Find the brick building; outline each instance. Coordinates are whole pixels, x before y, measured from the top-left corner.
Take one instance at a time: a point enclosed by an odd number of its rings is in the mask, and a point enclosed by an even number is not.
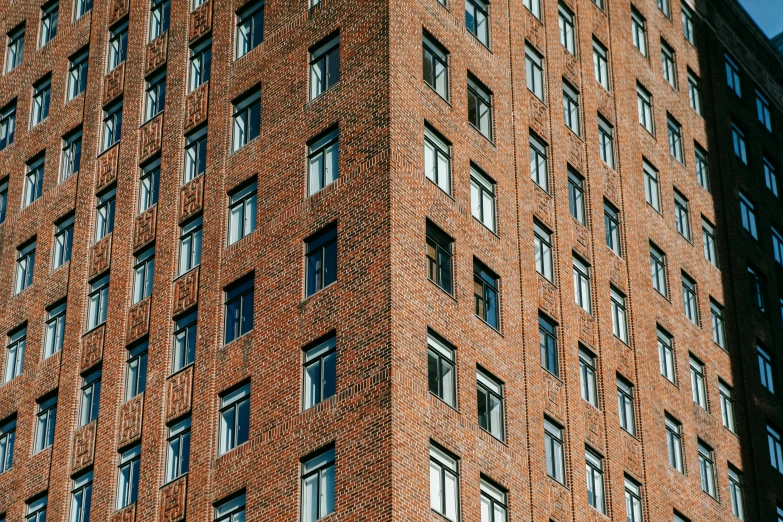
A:
[[[167,0],[0,0],[0,25],[6,37],[0,65],[0,331],[0,522],[190,521],[290,520],[643,521],[783,520],[783,403],[783,208],[778,197],[783,146],[783,59],[734,0],[517,0],[511,3],[415,1]]]

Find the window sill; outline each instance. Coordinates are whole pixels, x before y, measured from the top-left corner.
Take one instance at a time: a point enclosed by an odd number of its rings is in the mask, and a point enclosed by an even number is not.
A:
[[[480,426],[479,427],[479,434],[483,433],[490,437],[492,441],[498,442],[504,446],[508,447],[508,443],[503,439],[501,439],[494,435],[492,433]]]
[[[477,132],[494,147],[497,147],[493,139],[489,137],[474,125],[472,123],[468,122],[469,126],[475,130]],[[494,125],[494,120],[493,123]]]
[[[447,291],[427,276],[427,281],[441,292],[450,298],[456,303],[457,299],[455,295]]]
[[[300,304],[300,306],[301,306],[305,305],[308,301],[312,299],[334,285],[338,282],[338,278],[336,280],[320,289],[305,297]]]
[[[490,324],[485,320],[478,316],[474,314],[474,317],[482,323],[488,327],[502,337],[504,337],[503,334],[500,329],[495,327]]]
[[[199,264],[194,266],[186,271],[176,276],[173,281],[175,282],[184,277],[195,270],[198,270],[200,266],[200,262]]]
[[[327,89],[314,98],[310,99],[304,104],[303,108],[307,109],[318,101],[324,99],[327,94],[333,91],[339,91],[340,86],[343,82],[339,81]]]
[[[170,373],[165,379],[169,379],[173,377],[190,369],[190,368],[195,366],[195,361],[191,362],[179,369]],[[242,338],[240,337],[241,338],[237,338],[237,340]],[[229,345],[224,345],[227,346]]]
[[[450,109],[453,109],[453,106],[450,101],[449,98],[443,96],[431,85],[426,81],[424,81],[424,83],[427,87],[429,91],[437,95],[437,97],[448,105]]]

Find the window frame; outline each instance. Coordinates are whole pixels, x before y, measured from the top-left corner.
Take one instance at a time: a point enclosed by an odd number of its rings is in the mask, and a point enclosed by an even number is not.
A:
[[[250,383],[246,382],[221,393],[219,397],[219,411],[218,440],[217,447],[219,456],[223,455],[246,443],[249,439],[250,402],[251,394]],[[247,419],[247,425],[242,432],[242,421]],[[228,412],[233,412],[231,419],[227,418]],[[232,427],[227,425],[232,419]],[[229,429],[234,430],[229,434]]]
[[[493,93],[482,83],[468,72],[467,89],[468,123],[482,135],[493,143],[493,128],[494,124],[493,105]]]
[[[255,304],[254,301],[254,275],[252,273],[232,283],[224,288],[224,329],[223,344],[227,345],[248,334],[253,330]],[[235,317],[232,320],[231,313],[232,307],[236,307]]]
[[[257,181],[253,179],[239,186],[228,193],[228,219],[227,246],[233,245],[256,230],[257,212]]]
[[[312,196],[319,192],[338,180],[339,176],[339,127],[334,127],[325,131],[309,141],[307,145],[307,196]],[[315,165],[320,165],[321,169],[316,169]]]
[[[338,261],[339,257],[338,244],[338,228],[335,221],[319,230],[304,240],[305,252],[305,298],[308,298],[325,289],[338,281]],[[318,262],[320,257],[320,269]]]
[[[427,335],[428,357],[428,391],[453,408],[457,409],[458,394],[457,389],[456,349],[449,343],[433,332],[429,330]],[[433,377],[433,370],[437,372]],[[448,386],[444,385],[448,382]]]
[[[336,367],[337,363],[336,334],[331,334],[325,339],[304,348],[302,357],[303,377],[302,411],[305,411],[327,400],[336,394]],[[311,369],[317,370],[317,379],[312,379]]]
[[[424,165],[425,177],[441,189],[448,195],[452,195],[452,172],[451,143],[447,140],[429,124],[425,123],[424,132],[424,152],[425,158]],[[441,167],[445,167],[444,179],[441,181]],[[428,169],[428,162],[430,165]]]
[[[340,76],[340,35],[338,33],[329,37],[310,48],[309,53],[309,101],[314,100],[328,91],[337,84],[339,84]]]
[[[260,136],[261,118],[261,88],[255,87],[232,102],[232,145],[231,152],[235,153],[249,144]]]
[[[704,363],[699,360],[692,354],[689,355],[689,368],[691,380],[692,398],[694,403],[701,407],[706,411],[709,411],[708,406],[708,402],[706,376],[706,371]]]
[[[263,43],[264,33],[265,1],[250,1],[243,5],[236,11],[235,18],[236,22],[235,41],[235,60],[238,60]],[[260,30],[256,27],[260,22]]]

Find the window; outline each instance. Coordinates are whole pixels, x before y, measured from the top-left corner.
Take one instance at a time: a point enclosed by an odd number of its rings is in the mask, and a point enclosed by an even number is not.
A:
[[[220,427],[218,445],[218,454],[221,455],[242,444],[248,440],[250,409],[249,411],[250,391],[250,385],[246,384],[238,388],[223,394],[220,399]]]
[[[601,160],[613,169],[615,168],[614,149],[614,130],[612,125],[599,115],[598,120],[599,154],[600,153]]]
[[[759,272],[752,267],[748,266],[749,285],[752,303],[763,312],[765,308],[763,286],[763,279]]]
[[[148,345],[146,340],[131,347],[127,351],[125,389],[124,397],[126,402],[140,394],[144,393],[146,386],[147,360],[148,356]]]
[[[682,128],[680,124],[670,116],[667,119],[669,149],[670,155],[681,164],[684,164],[684,159],[682,137]]]
[[[758,362],[760,379],[761,385],[771,393],[775,393],[774,375],[772,362],[772,358],[766,350],[760,346],[757,346],[757,358]]]
[[[602,514],[606,513],[604,486],[604,469],[603,458],[591,450],[586,448],[585,452],[586,468],[586,480],[588,504]]]
[[[492,93],[470,75],[468,77],[468,122],[489,140],[493,140],[493,135],[492,128],[493,124],[492,119]]]
[[[565,463],[563,435],[563,429],[551,421],[547,417],[544,420],[544,440],[545,446],[546,468],[548,476],[560,483],[565,485]]]
[[[301,483],[302,499],[301,522],[314,522],[334,512],[335,482],[335,450],[331,448],[307,459],[302,461],[302,474]]]
[[[545,369],[556,376],[559,376],[559,355],[557,343],[557,328],[555,324],[539,313],[539,342],[542,365]]]
[[[203,174],[206,170],[207,142],[207,127],[205,126],[197,130],[186,136],[185,143],[184,177],[183,181],[187,183],[199,175]]]
[[[104,110],[103,127],[102,132],[103,136],[102,147],[102,151],[107,150],[116,143],[120,141],[122,134],[122,115],[123,105],[121,100]]]
[[[741,85],[739,67],[731,57],[727,54],[724,55],[725,61],[725,65],[726,79],[728,87],[735,92],[735,94],[741,98]]]
[[[711,299],[710,308],[711,306],[711,318],[713,334],[713,341],[719,346],[724,349],[726,349],[726,336],[723,311],[723,307]]]
[[[309,409],[334,395],[336,388],[336,338],[333,334],[328,338],[306,349],[304,353],[303,373],[304,377],[303,410]]]
[[[48,496],[45,494],[33,501],[28,501],[26,511],[25,522],[46,522],[46,516],[48,500]]]
[[[589,314],[591,313],[591,303],[590,280],[589,267],[577,257],[573,257],[573,274],[575,298],[576,304]]]
[[[673,88],[677,89],[677,75],[675,59],[675,50],[665,42],[661,40],[661,51],[662,61],[663,77]],[[664,2],[669,0],[660,0]]]
[[[634,402],[633,385],[618,375],[617,380],[617,391],[619,414],[620,427],[632,435],[636,435],[636,428]]]
[[[538,98],[543,101],[544,99],[544,57],[529,45],[526,45],[525,49],[526,67],[526,78],[527,88]]]
[[[134,271],[132,300],[132,304],[135,304],[151,295],[154,277],[155,248],[154,246],[145,250],[135,258]]]
[[[647,130],[650,134],[654,134],[654,127],[652,111],[652,98],[649,92],[641,86],[637,84],[637,99],[638,117],[640,125]]]
[[[549,281],[553,283],[553,263],[552,240],[552,234],[541,226],[536,222],[534,222],[534,244],[536,267],[537,272]]]
[[[76,20],[80,18],[92,9],[93,0],[76,0],[75,16]]]
[[[308,145],[308,195],[312,195],[334,182],[338,177],[338,141],[339,131],[335,128],[312,140]]]
[[[50,105],[51,83],[51,77],[48,75],[33,85],[33,92],[31,114],[32,112],[31,127],[34,127],[48,117]]]
[[[755,206],[741,190],[739,193],[741,219],[743,228],[750,233],[754,239],[758,239],[756,224]]]
[[[783,265],[783,235],[779,232],[773,227],[771,227],[772,238],[772,242],[774,257],[777,263]]]
[[[442,515],[452,522],[456,522],[459,518],[459,460],[455,457],[430,443],[430,504],[432,510]]]
[[[485,322],[494,329],[499,330],[499,302],[498,295],[499,277],[474,258],[474,291],[475,315]]]
[[[603,11],[604,9],[604,0],[592,0],[594,4],[595,5],[601,10]]]
[[[8,146],[12,144],[14,139],[16,116],[16,102],[13,101],[0,109],[0,152]]]
[[[453,293],[453,265],[452,254],[453,240],[429,221],[427,221],[426,228],[427,260],[427,278],[449,294]]]
[[[179,248],[179,256],[178,275],[182,275],[200,265],[202,242],[202,216],[198,216],[180,227]]]
[[[698,295],[696,282],[684,273],[682,273],[682,293],[685,317],[698,326],[699,324]]]
[[[701,84],[699,78],[694,75],[689,69],[688,71],[688,91],[690,106],[697,114],[702,115],[702,103]]]
[[[191,425],[191,418],[188,417],[183,420],[173,425],[168,428],[166,455],[166,464],[165,479],[166,483],[170,482],[179,477],[187,473],[189,469]]]
[[[310,50],[310,100],[314,99],[326,91],[339,82],[340,72],[339,34],[318,45]]]
[[[507,522],[507,492],[482,477],[480,483],[481,522]]]
[[[44,349],[44,358],[47,358],[62,350],[66,317],[66,303],[62,302],[47,309],[46,314]]]
[[[188,92],[191,92],[208,81],[211,75],[211,64],[212,60],[211,39],[208,39],[203,42],[191,48],[189,62],[189,87]]]
[[[709,176],[708,157],[707,151],[702,148],[697,144],[695,144],[695,164],[697,180],[700,186],[701,186],[708,191],[710,190]]]
[[[579,94],[567,83],[563,82],[563,96],[564,118],[564,122],[566,126],[579,136],[580,133],[579,97]]]
[[[224,344],[228,344],[238,338],[252,330],[253,326],[254,294],[254,281],[252,276],[244,280],[233,284],[225,289],[225,329]]]
[[[428,377],[429,391],[452,407],[456,408],[456,380],[455,351],[453,347],[431,332],[428,332]]]
[[[573,170],[569,169],[568,176],[568,184],[569,210],[572,217],[577,220],[580,224],[585,225],[585,207],[584,184],[584,180],[577,174]]]
[[[63,137],[63,145],[61,159],[60,181],[64,181],[73,175],[79,172],[81,159],[82,143],[82,130],[79,128]]]
[[[447,51],[432,38],[425,33],[423,37],[423,80],[445,100],[449,100],[449,56]]]
[[[604,204],[604,212],[605,238],[607,247],[618,256],[622,257],[620,231],[620,222],[619,211],[612,206],[612,205],[605,201]]]
[[[233,114],[232,118],[233,124],[233,141],[232,152],[237,151],[259,136],[260,132],[260,91],[254,88],[254,92],[245,95],[233,103]]]
[[[206,2],[208,0],[192,0],[192,3],[191,12],[195,10]]]
[[[50,447],[53,443],[56,418],[57,402],[57,396],[53,395],[39,400],[37,404],[36,427],[34,454]]]
[[[666,437],[669,465],[680,473],[684,473],[684,465],[682,439],[682,424],[667,414],[666,414],[665,419]]]
[[[635,9],[633,7],[631,11],[632,33],[633,46],[645,57],[647,57],[647,45],[646,22],[645,18]]]
[[[772,467],[782,474],[783,472],[783,453],[781,450],[781,437],[778,431],[767,424],[767,431],[768,445],[770,456],[770,460]]]
[[[687,199],[675,189],[674,194],[674,203],[675,225],[677,232],[686,239],[690,241],[691,239],[691,232],[689,214],[689,203]]]
[[[475,36],[483,45],[489,47],[489,4],[483,0],[466,0],[465,5],[465,12],[466,26],[469,32]]]
[[[693,401],[698,405],[707,411],[707,394],[705,376],[705,368],[703,363],[691,355],[690,358],[690,372],[692,392]]]
[[[743,489],[742,473],[730,464],[728,466],[728,477],[730,497],[733,515],[741,520],[745,520],[744,496]]]
[[[613,333],[620,340],[627,344],[628,342],[628,329],[626,303],[626,297],[619,292],[613,287],[611,287],[611,306]]]
[[[31,285],[33,281],[34,268],[36,245],[36,240],[34,239],[17,248],[16,272],[15,283],[15,294],[19,294]]]
[[[41,11],[41,15],[39,35],[39,48],[44,46],[56,36],[57,30],[59,10],[59,2],[55,1],[44,6]]]
[[[646,202],[659,213],[661,212],[660,196],[659,177],[658,170],[655,168],[645,160],[643,164],[645,195]]]
[[[165,70],[150,78],[146,83],[145,108],[145,121],[149,121],[164,110],[165,105],[166,85],[167,74]]]
[[[70,511],[70,515],[69,522],[89,522],[90,518],[93,477],[93,471],[91,470],[72,480]]]
[[[540,0],[523,0],[525,7],[530,11],[533,16],[540,20],[541,20],[541,7]]]
[[[574,14],[567,8],[563,4],[559,4],[558,17],[560,40],[561,45],[572,55],[576,56],[575,26],[574,21]]]
[[[96,221],[95,242],[99,241],[113,231],[115,209],[116,191],[115,187],[98,196],[96,210]]]
[[[430,126],[425,126],[424,135],[424,154],[425,174],[427,178],[448,194],[451,194],[451,144],[448,142]]]
[[[714,454],[713,449],[701,441],[699,441],[698,446],[699,469],[700,469],[701,486],[702,490],[711,496],[715,497],[716,495],[715,473],[714,466]]]
[[[228,246],[234,243],[253,232],[256,228],[257,188],[256,182],[254,181],[238,189],[229,194],[228,221]]]
[[[682,27],[684,38],[693,45],[695,45],[694,16],[693,10],[685,3],[681,2],[681,9]]]
[[[174,333],[174,339],[172,357],[172,373],[178,372],[195,361],[195,355],[197,339],[197,321],[198,315],[196,310],[175,320]]]
[[[608,58],[608,52],[605,46],[593,37],[593,63],[594,75],[597,82],[608,91],[609,87]]]
[[[160,166],[160,160],[158,159],[152,163],[144,167],[141,174],[139,186],[139,197],[138,212],[141,213],[148,209],[157,203],[159,188]]]
[[[674,384],[676,382],[675,357],[673,347],[673,340],[672,336],[658,326],[657,331],[657,339],[659,355],[660,373],[668,380]]]
[[[8,334],[8,344],[6,350],[5,368],[4,377],[4,384],[21,375],[23,369],[24,355],[26,344],[26,336],[27,330],[25,325],[13,331]]]
[[[532,180],[545,191],[549,191],[548,169],[547,150],[547,146],[531,133],[529,137],[530,151],[530,168]]]
[[[107,275],[90,284],[90,291],[88,297],[87,330],[89,331],[105,323],[106,319],[108,305],[109,275]]]
[[[245,522],[245,514],[246,496],[244,492],[242,494],[221,503],[215,507],[215,522]]]
[[[723,426],[732,432],[735,432],[735,418],[734,413],[733,392],[732,388],[722,381],[719,381],[720,400]]]
[[[668,297],[666,267],[666,257],[663,252],[651,243],[650,246],[650,259],[652,284],[653,288],[659,293],[665,297]]]
[[[0,474],[12,468],[15,439],[16,421],[16,417],[4,420],[0,425]]]
[[[499,440],[504,440],[504,403],[503,384],[486,372],[477,368],[477,388],[478,422],[479,426]]]
[[[306,254],[306,298],[337,281],[337,225],[330,225],[319,231],[305,240]]]
[[[732,133],[733,147],[735,155],[746,165],[748,164],[746,147],[745,136],[744,131],[739,128],[736,124],[732,123]]]
[[[119,510],[136,502],[138,493],[139,469],[141,453],[141,446],[138,444],[120,454],[118,469],[118,476],[116,500],[116,509]]]
[[[582,399],[592,406],[598,408],[597,385],[596,362],[596,357],[585,349],[580,347],[579,352],[580,384]]]
[[[25,177],[24,191],[23,208],[28,206],[41,197],[43,188],[45,156],[41,155],[27,163],[27,171]]]
[[[471,184],[471,212],[474,218],[480,222],[490,230],[496,233],[496,185],[494,181],[472,164],[470,168]]]
[[[170,16],[170,0],[151,0],[150,15],[150,19],[149,40],[151,41],[168,31]]]
[[[627,520],[629,522],[643,522],[641,491],[641,485],[626,475],[624,480],[625,486],[625,496]]]
[[[772,164],[767,158],[763,158],[763,167],[765,179],[765,183],[766,187],[770,190],[775,197],[778,197],[778,180],[775,167]]]
[[[236,16],[237,31],[236,32],[236,59],[240,58],[262,43],[263,39],[264,23],[264,3],[261,1],[255,1],[237,11]]]
[[[763,94],[757,89],[756,92],[756,106],[758,119],[769,132],[772,132],[771,114],[770,109],[770,104],[765,95]]]
[[[777,522],[783,522],[783,507],[779,506],[778,505],[776,510],[777,518]]]
[[[98,418],[100,400],[101,382],[101,368],[92,371],[83,377],[80,395],[79,418],[79,427],[85,426]]]
[[[671,13],[669,0],[657,0],[657,5],[659,9],[666,17],[671,18]]]
[[[125,61],[127,53],[128,25],[128,21],[126,21],[110,31],[109,39],[108,62],[108,70],[111,71],[113,70]]]
[[[21,25],[16,28],[7,34],[8,43],[7,46],[5,73],[7,74],[20,65],[22,61],[23,53],[25,30],[25,26]]]
[[[69,60],[68,87],[67,88],[67,101],[71,100],[86,90],[86,86],[88,71],[88,51],[85,49],[72,56]]]

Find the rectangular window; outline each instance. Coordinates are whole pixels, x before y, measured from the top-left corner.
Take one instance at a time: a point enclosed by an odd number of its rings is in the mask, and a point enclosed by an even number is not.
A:
[[[598,119],[598,126],[599,150],[600,156],[603,162],[613,169],[615,168],[614,149],[614,129],[612,125],[602,117],[599,114]]]
[[[714,266],[718,267],[718,260],[716,248],[715,232],[713,226],[703,218],[702,219],[703,247],[705,258],[709,262]]]
[[[701,484],[702,491],[703,491],[713,497],[716,497],[715,471],[714,458],[714,450],[701,441],[698,442],[698,453]]]
[[[89,331],[105,323],[107,314],[109,285],[109,275],[107,275],[90,284],[90,291],[88,295],[87,330]]]
[[[594,37],[593,40],[593,66],[595,79],[604,89],[609,90],[609,77],[608,52],[605,46]]]
[[[92,493],[93,475],[93,471],[91,470],[72,480],[71,492],[70,513],[69,522],[89,522],[90,518]]]
[[[680,124],[669,115],[667,119],[668,138],[670,155],[681,164],[684,164],[684,158],[682,136],[682,128]]]
[[[427,260],[427,278],[449,294],[453,293],[453,262],[452,258],[453,240],[441,230],[429,221],[427,221],[426,228]]]
[[[239,99],[233,102],[232,129],[232,153],[238,150],[260,135],[260,90],[255,89],[255,91],[244,95]]]
[[[710,191],[709,173],[708,156],[707,151],[695,143],[695,165],[697,181],[705,190]]]
[[[660,373],[668,380],[674,384],[676,383],[675,356],[673,346],[673,337],[659,326],[657,328],[657,340],[659,355]]]
[[[189,469],[191,426],[191,417],[188,417],[169,427],[167,431],[166,458],[165,478],[166,484],[187,473]]]
[[[603,458],[588,448],[585,452],[586,468],[586,480],[588,504],[600,513],[605,514],[606,512],[604,485],[604,469]]]
[[[118,469],[118,475],[117,490],[115,508],[119,510],[136,502],[138,494],[139,470],[141,454],[141,446],[138,444],[120,454]]]
[[[13,462],[14,446],[15,442],[16,420],[16,416],[13,417],[0,422],[0,474],[11,469]]]
[[[242,522],[246,520],[246,495],[244,492],[234,497],[215,506],[215,522]]]
[[[220,409],[219,414],[220,418],[218,448],[218,455],[222,455],[244,443],[248,440],[250,413],[249,407],[250,397],[250,385],[246,384],[238,388],[225,393],[220,398]]]
[[[673,88],[677,89],[677,75],[674,49],[665,42],[661,40],[661,49],[662,63],[663,77]],[[658,0],[661,1],[669,1],[667,0]]]
[[[92,9],[93,0],[76,0],[75,17],[77,20],[87,13]]]
[[[666,439],[667,445],[668,459],[670,466],[679,472],[684,474],[684,465],[682,439],[682,424],[672,417],[666,414],[665,419]]]
[[[568,84],[563,81],[563,96],[564,122],[566,126],[576,134],[580,136],[580,123],[579,100],[579,93]]]
[[[151,0],[150,15],[149,42],[153,40],[167,32],[169,28],[170,14],[170,0]]]
[[[471,210],[472,216],[493,232],[496,232],[496,183],[483,172],[473,165],[470,166],[471,185]]]
[[[666,17],[671,18],[671,13],[669,0],[657,0],[657,5],[659,9]]]
[[[26,337],[27,329],[25,325],[8,334],[8,343],[6,351],[4,378],[4,383],[9,382],[21,374],[23,369],[24,355],[26,344]]]
[[[306,298],[337,281],[337,225],[330,225],[310,236],[305,240],[306,262]]]
[[[430,501],[431,509],[453,522],[457,522],[459,518],[459,459],[432,444],[430,444]]]
[[[240,58],[262,43],[264,34],[264,1],[250,2],[236,13],[236,59]]]
[[[66,303],[62,302],[47,309],[46,314],[45,330],[44,349],[44,358],[47,358],[62,350],[65,329],[66,315]]]
[[[611,287],[611,308],[613,333],[616,337],[628,345],[628,325],[627,320],[626,297],[623,295],[613,287]]]
[[[690,44],[695,45],[694,16],[693,10],[684,2],[681,2],[681,13],[683,36]]]
[[[606,201],[604,203],[604,212],[605,238],[607,247],[618,256],[622,256],[620,229],[620,216],[619,211]]]
[[[508,518],[507,497],[507,492],[503,489],[486,479],[482,477],[480,481],[480,486],[481,522],[507,522]]]
[[[650,246],[650,259],[652,284],[653,288],[659,293],[665,297],[668,297],[666,262],[666,257],[663,252],[651,243]]]
[[[224,344],[228,344],[236,339],[249,332],[253,329],[254,293],[254,281],[252,275],[244,280],[231,285],[224,290],[225,296],[225,327]]]
[[[756,270],[752,267],[748,266],[749,285],[751,300],[755,307],[763,312],[765,310],[764,287],[763,276]]]
[[[301,522],[314,522],[334,512],[335,488],[335,450],[331,448],[301,461],[302,472],[301,481],[302,500]]]
[[[579,352],[580,384],[582,399],[592,406],[598,408],[597,386],[596,357],[585,349],[580,347]]]
[[[184,177],[183,182],[187,183],[196,177],[202,174],[206,171],[207,148],[207,127],[204,126],[185,137]]]
[[[8,42],[7,47],[5,67],[5,74],[7,74],[20,65],[22,61],[23,53],[25,30],[25,26],[21,25],[11,31],[7,35]]]
[[[560,38],[560,42],[567,52],[574,56],[576,55],[576,48],[575,29],[574,14],[566,7],[562,4],[559,4],[558,15],[558,21]]]
[[[590,279],[589,267],[577,257],[573,257],[573,277],[575,297],[576,304],[589,314],[591,313],[591,302]]]
[[[643,164],[645,195],[646,202],[659,213],[661,212],[659,177],[658,170],[645,160]]]
[[[504,414],[504,397],[503,384],[494,377],[481,369],[477,369],[477,389],[478,421],[479,427],[483,429],[501,441],[505,439]]]
[[[465,13],[466,27],[470,33],[474,35],[483,45],[489,47],[489,4],[483,0],[465,0]]]
[[[126,402],[140,394],[144,393],[146,386],[147,363],[148,353],[148,343],[144,341],[134,345],[127,350],[125,388],[125,393],[124,398]]]
[[[763,158],[763,166],[765,181],[765,185],[775,197],[778,197],[778,179],[776,169],[773,165],[767,158]]]
[[[779,232],[773,227],[771,227],[772,241],[773,251],[775,260],[778,264],[783,265],[783,235]]]
[[[142,168],[139,185],[139,192],[138,213],[142,213],[157,203],[159,189],[160,167],[160,159],[156,160]]]
[[[312,195],[329,185],[338,179],[338,146],[339,130],[335,128],[308,142],[308,195]]]
[[[545,431],[544,435],[546,466],[548,476],[560,483],[565,485],[565,465],[564,444],[563,429],[545,417],[544,422]]]
[[[0,109],[0,151],[4,150],[5,148],[13,143],[15,131],[16,113],[16,102],[13,101]]]
[[[481,263],[474,259],[474,306],[475,315],[485,322],[494,329],[499,330],[500,326],[499,321],[499,297],[498,293],[499,281],[499,277]]]
[[[740,72],[739,67],[733,59],[727,54],[724,55],[725,63],[725,69],[727,85],[740,99],[742,95],[741,90]]]
[[[743,130],[738,127],[735,123],[732,123],[732,137],[734,154],[746,165],[748,164],[746,145],[745,134]]]
[[[711,311],[711,319],[713,335],[713,341],[719,346],[724,349],[726,349],[726,334],[725,329],[723,307],[713,300],[711,299],[710,305]]]
[[[775,429],[768,425],[767,426],[767,431],[768,445],[770,457],[770,462],[773,468],[777,470],[778,472],[783,473],[783,452],[781,448],[781,434]]]
[[[592,0],[594,4],[597,7],[601,10],[604,11],[604,0]]]
[[[59,2],[55,1],[44,6],[41,10],[41,14],[39,36],[39,48],[44,46],[56,36],[59,16]]]
[[[758,121],[770,132],[772,131],[770,104],[766,96],[757,89],[756,92],[756,105]]]
[[[749,232],[754,239],[758,239],[756,223],[755,206],[745,194],[741,190],[739,193],[740,206],[740,210],[742,226],[747,232]]]
[[[705,365],[691,354],[690,359],[690,372],[692,392],[692,396],[694,403],[706,410],[708,409],[707,400],[707,395],[705,375]]]
[[[70,261],[73,241],[73,233],[74,215],[71,214],[57,221],[55,225],[53,251],[53,270]]]
[[[529,137],[530,164],[531,180],[548,193],[549,190],[548,167],[547,150],[547,146],[535,136],[531,133]]]
[[[310,100],[315,99],[340,81],[340,72],[339,34],[310,49],[310,61],[309,65],[310,77]]]
[[[425,124],[424,135],[424,156],[425,176],[445,192],[451,195],[451,144],[442,137],[439,133],[429,126]]]
[[[542,365],[545,369],[559,378],[559,354],[557,340],[557,326],[547,318],[539,313],[539,343]]]
[[[33,281],[35,259],[36,247],[36,238],[17,248],[15,286],[14,293],[19,294],[31,285]]]
[[[760,346],[757,346],[757,356],[760,380],[761,385],[770,392],[774,394],[775,392],[775,382],[773,369],[772,358],[766,350]]]
[[[110,30],[109,38],[108,61],[108,72],[112,71],[121,64],[125,62],[127,54],[128,28],[128,23],[127,20],[113,29]]]
[[[70,101],[80,94],[85,91],[88,74],[88,50],[85,49],[70,57],[69,62],[68,84],[67,93],[67,101]]]
[[[303,395],[303,410],[308,409],[326,400],[334,395],[336,390],[336,338],[334,334],[328,338],[311,346],[304,351],[303,366],[303,380],[304,384]]]
[[[45,159],[45,155],[41,155],[29,161],[26,166],[26,170],[24,186],[23,203],[23,208],[27,207],[41,197],[43,188]]]
[[[36,500],[28,502],[26,511],[25,522],[45,522],[46,518],[48,499],[48,495],[44,495],[36,499]]]
[[[525,49],[526,67],[526,78],[527,88],[538,98],[543,101],[544,99],[544,57],[529,45],[526,45]]]
[[[734,390],[721,380],[719,380],[719,386],[721,410],[723,426],[732,432],[735,432],[735,417],[734,412],[733,391]]]
[[[198,216],[180,227],[179,248],[179,256],[178,275],[182,275],[200,265],[202,245],[202,216]]]
[[[493,139],[492,93],[487,88],[471,75],[469,73],[468,78],[468,122],[490,141]]]
[[[640,85],[637,84],[637,99],[638,119],[641,126],[650,133],[654,135],[654,128],[652,108],[652,97],[650,93]]]
[[[696,282],[684,273],[682,273],[682,291],[684,311],[686,317],[697,326],[699,325],[699,311],[697,285]]]
[[[633,46],[645,57],[647,57],[647,45],[646,22],[645,18],[633,7],[631,11],[632,33]]]
[[[540,0],[523,0],[524,5],[533,16],[540,20],[541,20],[541,5]]]
[[[123,102],[121,100],[105,109],[104,113],[102,131],[102,151],[105,151],[121,140],[122,132],[122,124]]]
[[[730,464],[728,466],[728,477],[730,497],[733,515],[743,522],[745,519],[745,512],[742,473]]]
[[[78,426],[82,427],[94,421],[98,418],[100,400],[101,382],[101,369],[99,368],[87,374],[83,377],[80,395],[79,418]]]
[[[572,217],[577,220],[580,224],[585,225],[585,206],[584,183],[584,179],[569,168],[568,175],[568,184],[569,210]]]
[[[537,272],[550,282],[553,282],[553,268],[552,234],[534,221],[534,244],[536,267]]]
[[[63,137],[62,144],[60,179],[61,182],[67,179],[73,175],[79,173],[82,147],[82,130],[80,128],[67,134]]]
[[[192,92],[200,86],[209,81],[211,74],[212,52],[211,46],[212,42],[210,38],[191,48],[189,60],[189,73],[188,92]]]
[[[145,121],[149,121],[164,110],[165,106],[166,88],[166,81],[167,77],[165,69],[151,78],[146,82],[145,97],[145,114],[144,112]]]
[[[624,480],[625,486],[625,497],[627,522],[643,522],[642,506],[641,489],[641,485],[626,475]]]
[[[254,181],[238,189],[229,194],[228,221],[228,246],[234,243],[253,232],[256,228],[257,190],[257,183]]]
[[[689,70],[688,73],[688,90],[690,106],[697,114],[702,115],[702,101],[701,84],[699,78]]]
[[[51,78],[48,74],[47,76],[33,85],[33,89],[32,106],[31,110],[32,114],[31,127],[34,127],[48,117],[51,97]]]
[[[133,271],[134,269],[132,300],[132,304],[135,304],[151,295],[154,278],[155,248],[154,246],[145,250],[135,257]]]
[[[175,320],[174,327],[174,337],[172,357],[172,373],[178,372],[195,361],[197,337],[197,324],[198,314],[196,310]]]
[[[428,336],[428,379],[429,391],[452,407],[456,408],[456,356],[455,349],[439,337],[429,331]]]
[[[426,33],[423,36],[423,80],[445,100],[449,99],[449,52]]]
[[[53,444],[55,425],[56,421],[57,399],[56,394],[42,399],[37,402],[36,427],[34,453],[37,453],[49,447]]]
[[[617,390],[619,414],[620,427],[632,435],[636,435],[636,426],[634,400],[633,385],[618,375],[617,380]]]
[[[686,239],[690,241],[691,239],[691,233],[689,209],[689,203],[687,199],[675,189],[674,194],[674,208],[675,226],[678,233]]]
[[[95,242],[99,241],[113,231],[116,199],[116,187],[106,191],[97,197],[96,214],[96,219]]]

